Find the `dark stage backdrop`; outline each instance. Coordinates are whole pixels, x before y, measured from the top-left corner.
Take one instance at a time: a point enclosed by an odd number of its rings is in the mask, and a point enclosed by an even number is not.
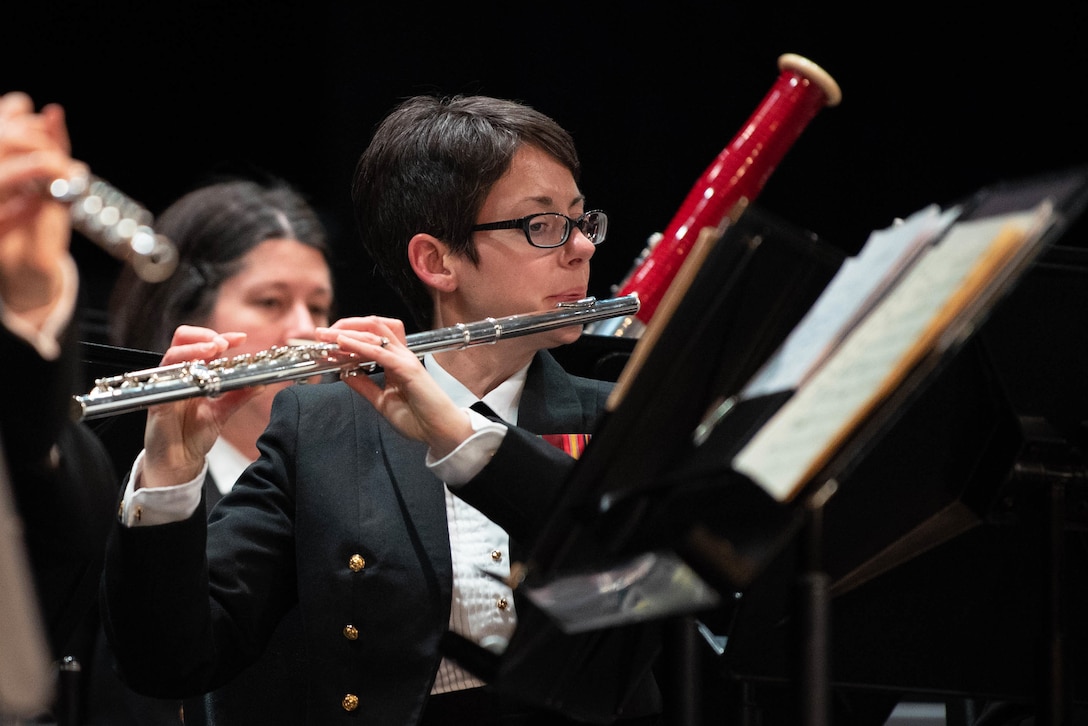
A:
[[[77,157],[155,212],[188,189],[219,172],[269,173],[288,178],[305,191],[326,218],[338,251],[337,284],[343,314],[404,312],[375,276],[357,242],[349,205],[350,172],[374,125],[401,97],[420,92],[483,93],[521,99],[554,116],[573,132],[584,159],[583,187],[591,204],[611,213],[610,237],[594,259],[593,293],[602,298],[626,274],[649,234],[664,228],[699,175],[740,128],[778,76],[776,57],[785,52],[799,53],[822,65],[842,85],[842,105],[821,111],[790,150],[758,200],[760,207],[851,252],[859,248],[869,233],[932,203],[948,205],[991,183],[1088,163],[1088,114],[1082,101],[1088,62],[1088,9],[1081,3],[1041,2],[975,12],[949,9],[949,4],[903,4],[847,14],[792,9],[781,3],[433,3],[311,0],[307,2],[54,2],[5,9],[0,50],[0,90],[24,89],[39,101],[65,104]],[[119,265],[85,240],[76,239],[76,252],[85,278],[91,315],[102,306]]]

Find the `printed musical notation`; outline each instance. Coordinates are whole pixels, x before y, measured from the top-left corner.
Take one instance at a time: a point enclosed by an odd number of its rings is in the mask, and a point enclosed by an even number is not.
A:
[[[960,212],[959,206],[943,211],[936,205],[931,205],[885,229],[872,232],[862,249],[854,256],[847,259],[817,301],[787,338],[780,349],[740,393],[743,399],[762,395],[798,389],[802,383],[836,347],[861,318],[881,299],[918,257],[952,222]]]
[[[953,222],[935,240],[910,253],[911,263],[874,301],[868,289],[858,300],[863,315],[838,313],[840,321],[851,321],[830,352],[810,350],[791,374],[772,383],[768,374],[753,381],[765,390],[795,382],[796,391],[734,458],[732,468],[753,480],[779,501],[789,501],[823,469],[844,444],[926,356],[939,355],[969,332],[978,315],[985,312],[1018,266],[1033,255],[1054,213],[1051,203],[1043,202],[1031,210]],[[894,266],[894,256],[889,256],[888,271]]]

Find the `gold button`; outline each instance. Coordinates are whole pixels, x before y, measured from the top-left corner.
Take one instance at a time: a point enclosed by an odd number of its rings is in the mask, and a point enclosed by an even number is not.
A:
[[[351,712],[357,709],[359,704],[359,697],[353,694],[346,694],[342,700],[342,708],[346,711]]]
[[[141,506],[137,506],[135,510],[135,517],[136,521],[140,521],[142,517],[142,508]]]
[[[344,627],[342,632],[345,638],[349,640],[353,641],[357,640],[359,633],[358,629],[354,626],[349,624]]]
[[[491,557],[493,561],[498,562],[502,560],[502,552],[498,550],[493,550],[491,553]]]
[[[353,554],[349,561],[349,566],[352,571],[357,572],[361,570],[365,567],[365,560],[360,554]]]
[[[499,610],[506,610],[509,605],[507,598],[501,596],[497,601],[497,606]]]

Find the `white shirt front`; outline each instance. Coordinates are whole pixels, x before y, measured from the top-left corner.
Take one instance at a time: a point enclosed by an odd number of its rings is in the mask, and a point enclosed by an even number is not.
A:
[[[512,636],[516,622],[513,592],[503,581],[510,573],[509,537],[503,529],[454,494],[456,487],[447,483],[445,495],[453,568],[453,598],[449,626],[450,630],[494,652],[502,653]],[[527,372],[527,366],[485,396],[484,401],[502,420],[516,422],[519,403]],[[442,693],[483,685],[483,681],[467,672],[456,663],[443,658],[431,693]],[[439,366],[432,356],[427,356],[424,364],[440,386],[458,406],[468,408],[478,400],[471,392]],[[493,423],[470,409],[477,431]],[[439,466],[428,459],[429,465],[441,477]]]

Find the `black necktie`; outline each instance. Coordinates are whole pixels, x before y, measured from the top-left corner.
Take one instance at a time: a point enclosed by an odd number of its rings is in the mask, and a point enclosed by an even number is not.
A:
[[[493,421],[500,421],[502,420],[487,404],[482,401],[477,401],[470,406],[471,409]]]

